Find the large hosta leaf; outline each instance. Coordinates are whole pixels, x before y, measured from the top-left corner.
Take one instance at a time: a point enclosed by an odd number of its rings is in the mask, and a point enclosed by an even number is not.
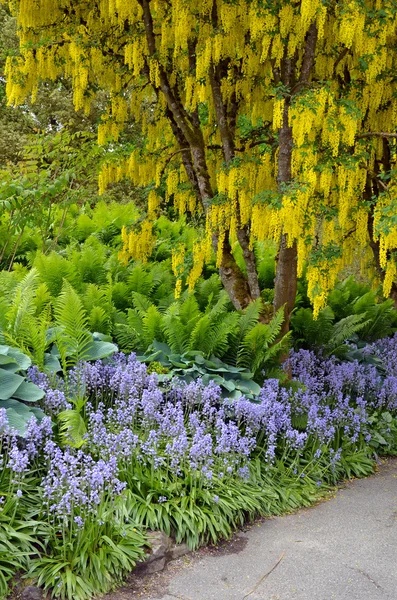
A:
[[[109,342],[99,341],[92,341],[87,348],[84,354],[85,360],[97,360],[108,357],[118,351],[118,347],[114,344]]]
[[[7,356],[13,358],[19,365],[20,370],[24,370],[25,372],[31,365],[31,359],[25,354],[19,350],[15,348],[9,348],[8,353],[7,351]]]
[[[8,372],[3,369],[0,369],[0,400],[6,400],[12,397],[13,395],[24,381],[23,377],[14,373]]]
[[[28,402],[36,402],[44,397],[45,393],[43,390],[33,383],[24,381],[19,387],[13,395],[13,397]]]
[[[10,427],[16,430],[22,438],[26,432],[26,426],[31,419],[33,417],[40,421],[44,417],[44,413],[39,408],[28,406],[17,400],[11,398],[11,399],[0,401],[0,408],[6,408],[8,423]]]

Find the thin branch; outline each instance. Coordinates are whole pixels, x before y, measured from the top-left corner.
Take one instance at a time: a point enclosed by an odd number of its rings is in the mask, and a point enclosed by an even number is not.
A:
[[[397,133],[377,132],[367,132],[365,133],[359,134],[355,137],[358,138],[377,137],[386,138],[397,139]]]
[[[349,52],[349,48],[345,47],[339,55],[334,65],[334,72],[335,72],[338,65],[348,53]]]
[[[171,86],[166,72],[163,66],[159,62],[160,88],[166,99],[169,108],[189,144],[194,144],[196,140],[197,134],[194,130],[188,116],[176,91]],[[154,30],[153,20],[149,3],[150,0],[137,0],[143,9],[143,19],[149,52],[149,54],[153,59],[156,55],[156,44]]]

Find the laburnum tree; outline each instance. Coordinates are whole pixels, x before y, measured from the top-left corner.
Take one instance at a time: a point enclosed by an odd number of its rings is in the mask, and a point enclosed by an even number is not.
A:
[[[7,91],[10,104],[20,104],[29,94],[34,98],[40,79],[72,78],[75,109],[89,111],[91,102],[102,89],[109,92],[109,104],[99,127],[99,143],[115,142],[130,118],[140,122],[145,138],[125,160],[111,160],[101,168],[100,188],[127,176],[134,184],[149,186],[147,218],[138,232],[124,232],[123,257],[146,258],[153,242],[152,224],[163,202],[172,200],[179,213],[201,214],[206,227],[195,244],[187,284],[192,289],[214,248],[222,281],[236,308],[243,308],[260,295],[254,249],[258,240],[273,239],[279,244],[275,281],[274,308],[285,307],[285,331],[294,304],[298,276],[306,272],[309,293],[316,313],[325,305],[327,295],[342,267],[350,263],[357,249],[361,247],[365,265],[370,257],[382,282],[385,296],[396,290],[397,198],[396,140],[397,134],[397,4],[394,0],[9,0],[9,5],[17,16],[21,46],[20,56],[7,59]],[[183,248],[175,248],[173,264],[179,289],[185,259]],[[246,268],[239,268],[232,249],[240,244]]]

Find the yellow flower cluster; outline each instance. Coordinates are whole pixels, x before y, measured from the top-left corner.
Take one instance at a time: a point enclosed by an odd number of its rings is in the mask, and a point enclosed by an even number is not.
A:
[[[138,231],[132,230],[129,233],[125,227],[122,228],[121,236],[123,244],[122,250],[119,253],[119,260],[126,265],[131,258],[143,262],[145,264],[152,253],[155,241],[152,228],[152,223],[148,221],[143,221],[139,230]]]
[[[187,278],[187,283],[189,291],[193,290],[197,282],[203,271],[204,265],[210,262],[212,250],[212,239],[211,235],[208,231],[203,239],[196,241],[193,245],[192,253],[193,261],[193,266]]]
[[[184,269],[185,253],[185,249],[182,244],[177,248],[172,250],[172,269],[173,273],[176,278],[175,294],[175,298],[179,298],[181,294],[182,288],[182,277]]]

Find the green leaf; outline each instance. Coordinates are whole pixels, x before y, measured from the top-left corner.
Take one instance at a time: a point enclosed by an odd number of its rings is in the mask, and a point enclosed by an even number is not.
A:
[[[235,386],[236,384],[236,388],[240,390],[244,393],[251,393],[255,395],[259,394],[261,390],[261,388],[255,381],[251,380],[248,380],[244,381],[236,381]]]
[[[16,429],[19,434],[23,436],[25,432],[27,422],[29,421],[23,413],[18,412],[11,408],[6,409],[8,422],[11,428]],[[0,405],[1,408],[1,402]]]
[[[57,356],[51,353],[45,353],[44,356],[44,369],[45,371],[54,372],[58,372],[61,370],[61,366]]]
[[[84,359],[88,361],[89,360],[98,360],[109,356],[113,354],[118,351],[118,347],[114,344],[109,342],[97,341],[93,341],[88,344],[86,349],[84,352]]]
[[[25,354],[19,350],[15,348],[10,348],[7,354],[7,355],[13,359],[19,364],[19,368],[22,370],[27,370],[31,365],[31,359]]]
[[[233,382],[233,380],[230,380],[228,381],[224,379],[222,383],[222,386],[225,388],[230,392],[235,390],[237,386],[238,387],[239,387],[238,383]]]
[[[19,387],[13,395],[15,398],[29,402],[36,402],[44,397],[45,392],[33,383],[24,381]]]
[[[6,400],[12,396],[20,386],[25,379],[19,375],[12,373],[5,372],[3,369],[0,369],[0,400]]]

